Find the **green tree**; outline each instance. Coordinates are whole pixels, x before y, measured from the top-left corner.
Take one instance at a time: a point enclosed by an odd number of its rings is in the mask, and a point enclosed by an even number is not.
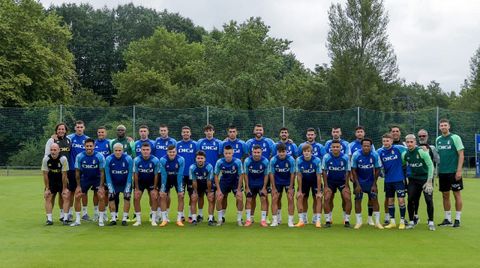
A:
[[[458,97],[459,98],[455,98],[453,105],[456,109],[468,111],[480,111],[480,46],[476,51],[472,57],[470,61],[470,73],[468,78],[466,79]]]
[[[158,28],[150,38],[132,42],[124,54],[124,58],[127,64],[127,69],[114,75],[113,81],[118,90],[118,103],[123,105],[140,104],[149,104],[157,106],[175,106],[175,101],[183,99],[176,98],[178,93],[188,91],[188,89],[194,87],[199,83],[203,61],[203,45],[199,43],[188,43],[184,34],[172,33],[163,28]]]
[[[377,109],[390,107],[389,88],[397,80],[398,70],[396,59],[393,49],[388,40],[387,29],[389,19],[384,10],[383,0],[348,0],[345,7],[340,4],[332,4],[329,11],[329,21],[330,29],[328,34],[327,45],[331,62],[331,69],[328,80],[329,88],[340,97],[338,101],[338,107],[345,108],[356,106],[360,106]]]
[[[18,1],[8,0],[0,0],[0,106],[23,106],[40,101],[46,101],[52,103],[68,103],[71,99],[73,87],[77,81],[75,73],[72,54],[68,51],[67,44],[71,37],[68,28],[60,25],[60,18],[53,14],[46,14],[40,4],[32,0],[22,0]]]

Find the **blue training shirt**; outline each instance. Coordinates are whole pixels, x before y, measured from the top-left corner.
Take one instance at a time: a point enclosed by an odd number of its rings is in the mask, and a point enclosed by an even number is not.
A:
[[[321,160],[326,153],[325,147],[321,144],[316,142],[311,143],[307,142],[303,142],[298,146],[298,150],[297,154],[298,156],[302,156],[303,154],[303,146],[306,144],[310,144],[312,147],[312,155],[319,158]]]
[[[263,187],[264,183],[264,177],[268,175],[269,167],[269,163],[268,159],[262,156],[257,162],[252,156],[249,157],[244,160],[244,170],[248,177],[248,183],[249,187]]]
[[[84,143],[86,139],[90,138],[89,137],[85,135],[80,136],[74,133],[71,134],[66,137],[71,140],[71,146],[69,162],[69,167],[74,167],[76,162],[76,159],[77,155],[85,151]]]
[[[362,149],[361,140],[356,139],[356,140],[353,141],[349,143],[349,147],[348,152],[349,155],[353,155],[356,151],[361,151]],[[376,150],[374,145],[372,143],[371,148],[371,150],[374,151]]]
[[[152,155],[151,155],[146,159],[144,159],[143,156],[137,156],[134,160],[134,165],[133,172],[138,174],[138,180],[140,181],[144,181],[148,183],[154,183],[154,179],[156,174],[160,173],[160,164],[159,159]]]
[[[403,169],[403,157],[406,152],[406,147],[399,145],[393,145],[388,149],[384,147],[377,150],[379,156],[384,170],[385,183],[395,182],[399,182],[405,180],[405,175]]]
[[[169,145],[176,145],[176,140],[170,137],[165,138],[159,137],[155,140],[155,147],[154,152],[151,153],[156,156],[159,159],[166,155],[167,153],[167,149]]]
[[[176,178],[177,188],[179,191],[183,190],[183,175],[185,167],[185,161],[183,157],[176,155],[174,159],[170,159],[167,155],[160,159],[161,186],[160,188],[162,192],[166,192],[167,179],[172,177]]]
[[[295,173],[295,160],[292,156],[288,155],[283,159],[282,159],[277,155],[271,158],[269,165],[269,174],[273,174],[276,186],[277,185],[290,185],[290,180],[291,174]]]
[[[151,153],[151,155],[155,155],[155,141],[154,141],[150,139],[145,139],[147,140],[137,140],[134,145],[135,155],[136,156],[141,156],[141,148],[144,142],[148,143],[150,145]]]
[[[295,158],[298,156],[298,149],[296,144],[292,142],[288,141],[285,143],[281,142],[283,141],[278,141],[278,142],[274,144],[273,156],[277,155],[278,154],[277,149],[277,145],[284,143],[286,147],[286,151],[287,155],[291,156]]]
[[[340,139],[341,149],[341,153],[348,155],[349,149],[349,143],[346,141],[342,139]],[[330,149],[333,140],[328,140],[325,144],[325,150],[327,153],[331,152],[331,147]]]
[[[234,158],[229,162],[226,161],[225,158],[220,158],[216,163],[214,172],[219,178],[220,183],[231,183],[235,181],[236,180],[238,181],[240,175],[244,174],[244,171],[242,163],[239,159],[235,158]]]
[[[104,169],[105,165],[105,159],[101,153],[95,152],[91,155],[87,155],[86,152],[82,152],[77,156],[75,164],[75,169],[80,170],[81,176],[81,180],[100,180],[100,173],[101,169]]]
[[[316,181],[317,177],[317,174],[321,174],[321,161],[318,157],[312,156],[310,160],[306,160],[303,155],[299,157],[298,157],[296,161],[296,172],[302,174],[302,180],[315,181]]]
[[[220,155],[222,142],[219,140],[215,138],[210,139],[204,138],[203,138],[198,141],[197,142],[197,151],[200,150],[204,151],[206,155],[206,162],[212,165],[213,166],[215,166],[217,161],[218,160]]]
[[[203,181],[207,180],[212,182],[213,184],[214,176],[213,167],[209,163],[205,163],[202,167],[198,166],[196,162],[190,166],[189,170],[189,174],[190,180],[194,181],[196,180]]]
[[[274,151],[276,150],[274,142],[269,138],[263,137],[259,140],[255,138],[250,139],[246,142],[249,154],[251,155],[252,152],[255,145],[259,145],[261,147],[262,151],[262,156],[268,159],[270,159]]]
[[[355,169],[358,179],[359,183],[374,183],[374,175],[375,169],[381,168],[381,164],[379,156],[375,151],[371,151],[367,154],[364,154],[362,150],[358,150],[353,153],[351,161],[351,169]]]
[[[133,160],[130,156],[126,154],[122,154],[120,158],[118,158],[112,154],[106,158],[105,165],[105,174],[107,187],[109,192],[112,193],[122,192],[126,193],[130,192],[132,183],[133,169]]]
[[[98,138],[95,142],[94,151],[101,153],[106,159],[111,153],[112,155],[112,149],[114,148],[110,148],[110,141],[109,139],[105,139],[99,140]]]
[[[340,152],[339,156],[334,156],[333,153],[327,153],[323,159],[322,164],[322,169],[326,172],[328,181],[345,181],[347,173],[351,170],[349,156]]]
[[[223,151],[225,146],[230,145],[233,149],[233,157],[238,158],[236,159],[241,159],[245,156],[249,154],[248,148],[246,143],[242,140],[238,139],[232,140],[228,139],[224,141],[223,140],[221,147],[220,155],[223,155]]]
[[[177,143],[177,154],[182,157],[183,157],[185,162],[185,166],[183,174],[183,176],[189,176],[189,167],[193,164],[195,163],[195,159],[197,151],[197,144],[195,141],[191,140],[186,141],[182,140],[178,142]]]

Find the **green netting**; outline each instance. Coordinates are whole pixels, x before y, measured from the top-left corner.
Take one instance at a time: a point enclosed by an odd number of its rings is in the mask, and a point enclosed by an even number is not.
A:
[[[226,128],[232,124],[238,127],[240,138],[247,140],[253,136],[252,131],[255,124],[260,123],[264,125],[265,135],[274,139],[278,139],[279,129],[283,126],[289,127],[291,137],[297,144],[305,140],[305,130],[310,127],[316,128],[318,135],[317,140],[323,143],[330,138],[331,126],[338,126],[342,128],[344,139],[349,140],[354,140],[354,128],[359,124],[366,128],[367,136],[373,139],[378,148],[381,144],[381,136],[388,131],[389,125],[395,124],[401,127],[403,136],[409,133],[417,133],[419,129],[425,128],[430,134],[432,144],[437,134],[437,119],[447,118],[451,120],[452,130],[463,138],[467,157],[473,157],[475,148],[474,137],[475,133],[480,133],[480,113],[455,111],[434,108],[412,112],[385,112],[356,108],[334,111],[309,111],[279,107],[277,108],[252,110],[238,110],[210,107],[203,107],[183,109],[166,109],[136,106],[126,107],[87,108],[83,107],[61,107],[27,108],[0,108],[0,124],[2,128],[0,135],[0,166],[10,165],[17,166],[38,166],[40,162],[46,140],[53,134],[55,124],[63,120],[72,128],[75,120],[83,120],[86,125],[86,134],[92,137],[96,137],[96,129],[100,126],[106,126],[109,138],[114,138],[116,125],[121,124],[126,125],[128,135],[134,138],[138,137],[137,131],[140,125],[146,124],[150,130],[150,138],[155,139],[158,135],[158,125],[163,124],[169,125],[170,135],[176,139],[180,139],[181,127],[188,124],[192,129],[192,138],[197,139],[204,137],[203,128],[207,123],[213,124],[216,130],[216,137],[223,140],[226,136]]]

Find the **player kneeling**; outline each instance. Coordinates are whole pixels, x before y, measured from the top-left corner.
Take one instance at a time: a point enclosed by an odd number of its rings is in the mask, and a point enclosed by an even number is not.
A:
[[[298,184],[297,197],[297,205],[299,217],[299,222],[294,226],[298,227],[302,227],[305,225],[306,221],[305,222],[307,212],[304,208],[304,199],[308,199],[310,191],[312,194],[312,198],[316,200],[316,207],[313,208],[316,221],[315,226],[320,229],[321,225],[322,196],[321,169],[321,163],[320,159],[312,155],[312,146],[309,144],[305,144],[302,148],[302,153],[303,155],[297,158],[296,167]],[[324,176],[324,182],[326,185],[326,180]]]
[[[189,171],[189,176],[192,181],[192,185],[193,191],[191,197],[192,225],[197,225],[197,203],[200,198],[203,199],[205,194],[207,194],[209,205],[209,221],[213,221],[213,212],[215,204],[214,198],[213,175],[213,169],[212,165],[206,162],[206,155],[204,151],[198,151],[196,154],[195,163],[190,166]]]
[[[124,202],[123,211],[122,225],[126,227],[130,205],[131,189],[133,169],[133,159],[128,155],[123,153],[123,145],[117,142],[113,147],[114,154],[111,155],[106,158],[105,173],[108,190],[108,196],[110,211],[112,217],[109,225],[116,225],[120,193],[123,193]]]
[[[216,226],[220,226],[224,224],[224,213],[228,197],[228,193],[232,192],[236,195],[237,213],[237,223],[241,225],[241,220],[243,208],[242,183],[242,177],[244,173],[242,161],[233,157],[233,150],[232,146],[228,145],[224,147],[224,158],[219,159],[216,163],[215,168],[215,178],[217,203],[218,221]],[[213,225],[213,223],[209,221],[209,225]],[[223,207],[224,203],[225,198],[225,207]]]
[[[64,156],[60,156],[60,148],[58,144],[54,143],[50,147],[50,154],[44,157],[42,163],[42,168],[45,187],[44,191],[45,207],[47,218],[46,225],[53,225],[52,212],[55,201],[56,194],[60,193],[63,198],[62,211],[68,211],[70,201],[70,193],[67,186],[68,185],[67,172],[69,168],[67,158]],[[68,218],[64,217],[62,220],[64,225],[68,225]]]
[[[136,222],[132,226],[141,226],[141,207],[140,202],[144,191],[147,190],[150,198],[152,217],[151,226],[157,226],[156,219],[157,207],[158,189],[157,191],[158,179],[158,175],[160,171],[160,167],[159,160],[155,156],[151,155],[151,148],[149,143],[146,142],[141,145],[141,156],[137,156],[134,160],[134,166],[133,170],[134,174],[134,184],[135,188],[134,195],[134,206],[136,218]]]
[[[183,157],[177,155],[177,151],[175,145],[169,145],[167,148],[167,155],[160,159],[161,184],[160,191],[160,195],[162,215],[162,222],[159,227],[165,227],[168,223],[168,214],[170,201],[168,203],[170,190],[174,186],[177,193],[178,201],[178,205],[177,220],[176,222],[177,226],[182,227],[184,226],[182,219],[184,218],[183,214],[184,206],[184,195],[183,178],[183,174],[185,166],[185,161]]]
[[[369,203],[373,208],[373,215],[375,219],[375,227],[379,229],[383,229],[383,227],[380,223],[380,214],[379,209],[377,181],[381,164],[378,154],[372,150],[372,140],[367,138],[361,140],[360,145],[361,145],[361,149],[353,153],[351,163],[352,175],[354,183],[356,222],[354,229],[359,229],[362,225],[362,205],[363,193],[368,194]]]
[[[293,200],[294,194],[295,165],[295,161],[293,157],[287,154],[286,144],[280,143],[277,146],[277,155],[270,160],[269,167],[270,178],[272,193],[272,208],[273,220],[271,226],[277,226],[281,220],[281,213],[279,208],[281,205],[282,195],[284,191],[287,193],[288,207],[288,227],[294,227],[293,219],[294,215],[294,204]]]
[[[324,178],[327,182],[325,192],[325,204],[326,222],[325,227],[331,227],[332,217],[332,211],[331,204],[333,204],[334,195],[338,189],[341,194],[343,203],[345,204],[344,208],[345,212],[344,221],[344,227],[349,228],[350,226],[351,200],[351,195],[349,183],[350,163],[348,156],[341,152],[341,143],[337,140],[333,140],[331,144],[331,152],[325,155],[322,162],[323,174]]]
[[[252,155],[244,160],[244,169],[245,173],[244,177],[245,181],[245,189],[247,201],[246,204],[246,218],[245,227],[251,226],[252,222],[251,218],[252,200],[256,199],[257,194],[260,195],[261,203],[261,221],[260,223],[262,227],[268,227],[266,220],[268,207],[267,200],[268,169],[269,163],[268,159],[262,156],[262,148],[258,145],[254,145],[252,151]],[[240,210],[239,219],[237,217],[237,222],[240,227],[242,225],[241,218],[241,212]]]
[[[92,189],[99,199],[99,213],[98,226],[104,226],[104,222],[105,204],[104,200],[105,196],[104,181],[104,175],[105,159],[103,155],[97,152],[94,152],[94,139],[89,138],[84,141],[85,151],[81,153],[77,156],[75,164],[77,187],[75,193],[75,204],[76,218],[75,222],[70,225],[73,226],[80,226],[80,220],[81,200],[83,196],[85,196],[89,189]]]

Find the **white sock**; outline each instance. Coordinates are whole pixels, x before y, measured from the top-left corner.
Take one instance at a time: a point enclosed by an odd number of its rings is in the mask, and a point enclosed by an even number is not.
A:
[[[157,220],[157,211],[151,211],[151,220],[152,222],[156,222]]]
[[[94,213],[97,214],[98,214],[99,211],[98,206],[94,206]]]
[[[332,219],[332,212],[330,212],[329,214],[330,222]]]
[[[326,220],[326,222],[331,222],[331,213],[327,213],[325,216]]]
[[[104,221],[104,216],[105,212],[104,211],[100,211],[99,214],[99,220],[98,218],[99,223],[103,223]]]
[[[126,221],[128,217],[128,212],[123,212],[122,221]]]
[[[80,212],[76,212],[76,219],[75,219],[77,224],[80,224],[80,220],[81,218],[80,214],[82,214]]]
[[[87,207],[82,207],[82,216],[87,214]]]
[[[223,217],[223,210],[219,210],[218,212],[217,210],[218,216],[218,221],[221,221]]]
[[[162,221],[167,221],[168,216],[168,212],[166,211],[162,211],[161,213],[162,217]]]
[[[157,215],[161,215],[162,212],[159,206],[157,209]]]
[[[192,217],[192,213],[191,206],[189,206],[189,214],[188,212],[189,217]]]
[[[346,213],[347,212],[343,211],[343,217],[345,220]]]
[[[49,221],[53,221],[52,218],[52,213],[47,213],[47,220]]]
[[[362,214],[361,213],[357,213],[356,216],[356,223],[358,224],[362,224]]]
[[[368,222],[371,222],[372,220],[372,216],[368,216]]]
[[[251,220],[251,209],[246,209],[246,216],[247,220]]]
[[[183,216],[183,211],[178,211],[177,214],[177,221],[181,221]]]
[[[277,214],[280,218],[281,216],[281,209],[278,209]]]
[[[435,225],[434,224],[434,222],[432,221],[428,221],[428,225],[431,226]]]
[[[136,222],[142,223],[141,222],[141,212],[135,212],[136,218]]]
[[[74,208],[70,207],[68,213],[68,215],[73,215],[73,209]]]
[[[203,217],[203,209],[198,209],[198,215]]]
[[[387,212],[385,215],[385,221],[390,221],[390,214]]]
[[[373,215],[375,219],[375,223],[378,224],[380,224],[380,212],[376,211],[378,212],[373,212]]]
[[[417,219],[419,218],[418,214],[414,214],[414,218],[418,218]]]
[[[350,214],[345,214],[344,218],[345,222],[350,222]]]
[[[224,209],[220,210],[222,211],[222,217],[225,217],[226,214],[226,210]]]
[[[117,213],[115,212],[111,212],[111,217],[112,217],[111,221],[116,221],[117,219]]]
[[[448,219],[446,220],[451,221],[451,211],[445,211],[445,219]]]
[[[64,210],[62,209],[60,209],[60,218],[63,218],[64,216]]]
[[[293,215],[288,215],[288,223],[293,223],[294,217]]]
[[[460,221],[461,217],[461,211],[456,211],[456,215],[455,219],[459,221]]]
[[[261,211],[261,220],[264,221],[266,220],[267,215],[267,211]]]
[[[197,214],[192,214],[192,220],[195,221],[197,220]]]
[[[321,214],[320,213],[316,213],[315,215],[316,221],[314,222],[321,222]]]
[[[314,224],[317,220],[317,215],[315,214],[313,214],[312,218],[312,222],[314,222]]]
[[[242,220],[242,216],[243,212],[241,211],[237,211],[237,221],[241,221]]]
[[[273,223],[278,223],[278,213],[277,215],[273,215],[272,217],[273,221]]]
[[[405,219],[403,218],[400,219],[400,224],[404,224],[405,223]]]
[[[208,219],[208,221],[213,221],[214,216],[211,214],[209,214]]]

